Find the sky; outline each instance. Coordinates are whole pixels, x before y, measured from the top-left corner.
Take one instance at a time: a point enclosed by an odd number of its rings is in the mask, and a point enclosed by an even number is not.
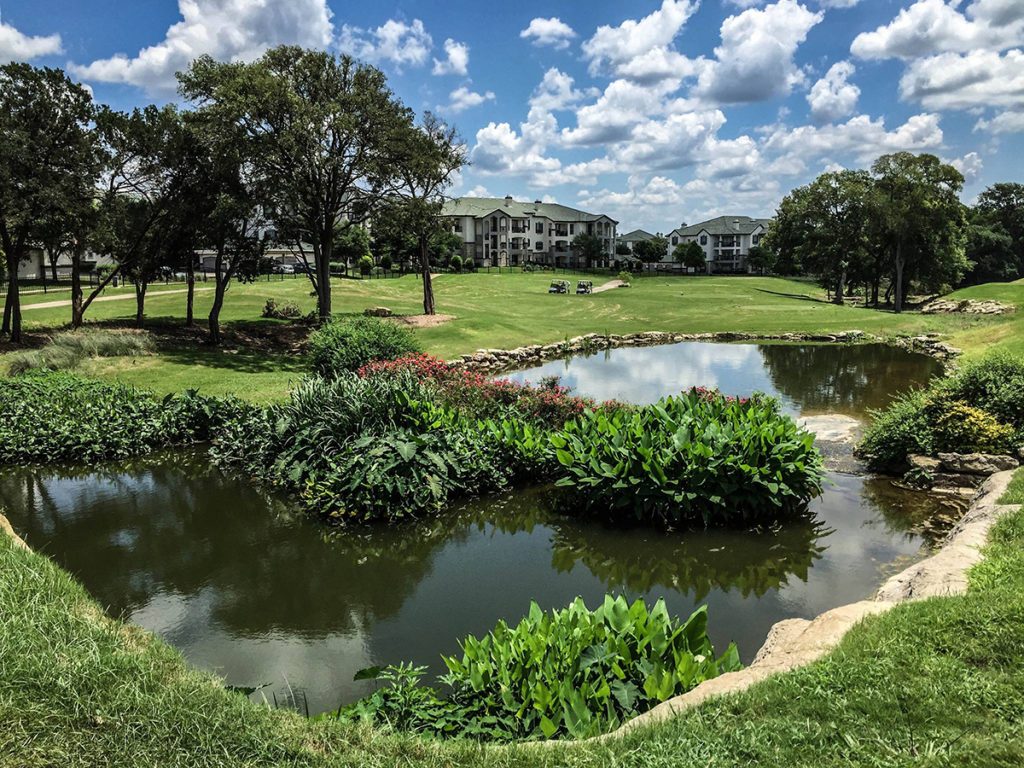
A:
[[[224,60],[256,58],[270,46],[286,43],[347,53],[384,70],[395,93],[418,114],[430,109],[455,125],[468,146],[471,164],[460,176],[451,194],[542,199],[610,215],[620,222],[619,233],[639,227],[658,233],[718,215],[770,216],[784,194],[826,170],[867,167],[881,153],[904,150],[933,153],[956,165],[965,176],[964,202],[971,202],[989,183],[1024,180],[1024,0],[553,0],[500,3],[463,0],[347,2],[340,0],[7,0],[0,5],[0,60],[61,67],[92,89],[97,99],[118,108],[177,100],[174,73],[202,53]]]

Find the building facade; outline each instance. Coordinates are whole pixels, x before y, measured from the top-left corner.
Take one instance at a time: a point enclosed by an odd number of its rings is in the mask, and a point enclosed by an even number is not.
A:
[[[641,229],[637,229],[623,235],[618,238],[618,243],[626,246],[631,254],[634,252],[635,245],[640,242],[652,239],[657,236]]]
[[[721,216],[710,220],[676,229],[668,235],[668,245],[665,261],[674,262],[673,254],[678,244],[696,241],[705,252],[706,274],[749,274],[746,258],[752,246],[759,245],[770,223],[770,219],[760,219],[743,216]]]
[[[541,202],[523,203],[508,196],[504,198],[463,197],[447,201],[441,214],[452,231],[462,239],[462,256],[464,261],[471,261],[479,267],[502,267],[538,264],[554,267],[608,267],[614,262],[617,237],[617,222],[606,215],[589,213],[558,204]],[[573,239],[580,234],[591,234],[602,242],[602,258],[588,265],[572,248]]]

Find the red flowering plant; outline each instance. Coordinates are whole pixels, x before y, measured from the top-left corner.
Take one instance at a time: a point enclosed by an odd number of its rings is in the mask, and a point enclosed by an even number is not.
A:
[[[363,378],[391,375],[400,371],[411,373],[419,378],[430,380],[436,387],[446,404],[476,418],[499,418],[510,412],[530,422],[547,427],[557,427],[589,410],[626,407],[619,403],[608,403],[598,406],[592,399],[572,395],[570,389],[557,383],[557,379],[544,380],[538,385],[523,384],[504,379],[492,379],[477,371],[472,371],[425,354],[414,354],[395,359],[369,363],[358,370],[358,375]]]

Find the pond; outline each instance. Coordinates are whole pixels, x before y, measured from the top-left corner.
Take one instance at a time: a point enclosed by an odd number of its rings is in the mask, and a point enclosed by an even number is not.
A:
[[[830,473],[826,490],[806,517],[771,530],[662,533],[644,529],[617,529],[558,516],[548,510],[549,489],[540,488],[466,503],[436,520],[390,530],[331,532],[296,510],[284,499],[213,469],[203,451],[160,455],[98,468],[10,468],[0,471],[0,505],[30,544],[74,573],[109,612],[157,632],[196,665],[217,672],[233,685],[271,684],[262,694],[315,714],[364,695],[370,684],[351,680],[362,667],[407,660],[441,672],[440,653],[456,653],[458,637],[486,632],[500,618],[517,622],[534,599],[546,608],[561,607],[580,594],[593,606],[608,591],[666,601],[671,612],[684,616],[705,601],[710,605],[710,636],[720,648],[735,640],[745,661],[751,660],[774,621],[807,616],[870,595],[887,575],[925,552],[929,540],[921,534],[940,504],[930,496],[898,490],[887,479]],[[937,372],[931,360],[881,347],[769,347],[701,344],[701,351],[672,347],[620,350],[558,365],[583,394],[644,400],[700,382],[737,394],[760,388],[780,395],[791,410],[859,413]],[[605,364],[632,383],[632,389],[611,391],[615,384],[600,373]]]

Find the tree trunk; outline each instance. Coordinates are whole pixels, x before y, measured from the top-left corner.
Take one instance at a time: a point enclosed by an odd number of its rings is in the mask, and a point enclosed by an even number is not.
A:
[[[421,266],[422,273],[424,302],[423,303],[425,315],[435,315],[435,306],[430,267],[428,243],[425,238],[420,238],[420,244]]]
[[[144,328],[144,311],[146,291],[148,287],[148,281],[143,279],[135,280],[135,288],[137,307],[135,323],[135,327],[139,329]]]
[[[53,284],[58,283],[58,274],[57,270],[59,257],[59,252],[52,249],[49,252],[49,257]]]
[[[879,303],[880,278],[875,278],[872,283],[871,288],[871,297],[872,305],[877,307]]]
[[[903,292],[904,287],[903,284],[904,260],[903,254],[902,242],[898,241],[896,248],[895,267],[896,271],[895,286],[895,296],[894,311],[901,314],[904,297]]]
[[[321,234],[321,241],[320,246],[314,255],[316,260],[315,265],[317,274],[318,314],[320,322],[325,324],[330,318],[332,313],[331,298],[330,263],[333,252],[333,230]]]
[[[3,327],[3,331],[9,333],[11,343],[21,343],[21,314],[18,275],[19,258],[7,256],[8,280],[8,290],[6,298]]]
[[[215,280],[215,293],[212,307],[208,317],[208,322],[210,334],[210,343],[214,345],[220,344],[221,340],[219,317],[223,305],[225,293],[230,275],[222,275],[223,269],[223,254],[219,252],[216,258],[214,274]]]
[[[185,324],[188,328],[194,325],[194,303],[195,281],[195,274],[193,266],[189,265],[187,272],[187,284],[186,315]]]
[[[81,254],[77,247],[72,251],[71,260],[71,298],[72,320],[72,328],[76,329],[81,327],[84,313],[83,302],[83,294],[81,286]]]
[[[840,274],[834,298],[834,302],[840,306],[844,303],[845,286],[846,278],[846,270],[842,270]]]

